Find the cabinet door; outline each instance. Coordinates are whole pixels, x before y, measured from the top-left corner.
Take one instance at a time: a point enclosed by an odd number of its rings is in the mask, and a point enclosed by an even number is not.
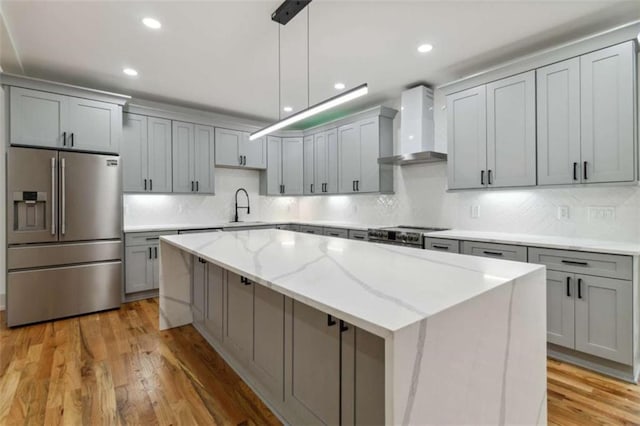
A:
[[[254,140],[249,140],[249,133],[243,132],[242,135],[240,147],[240,154],[245,156],[244,166],[249,168],[264,169],[266,168],[266,141],[264,137]]]
[[[172,191],[172,138],[171,121],[159,118],[148,117],[148,182],[147,189],[151,192],[163,192],[167,193]]]
[[[303,194],[303,138],[282,138],[282,182],[284,186],[284,195],[299,195]]]
[[[126,247],[125,254],[125,289],[126,293],[131,293],[153,289],[153,251],[152,246],[134,246],[132,247]]]
[[[361,153],[360,134],[358,123],[345,125],[338,128],[339,170],[339,193],[351,193],[356,192],[355,182],[361,179],[360,160]]]
[[[628,281],[576,274],[578,288],[575,300],[575,348],[580,351],[628,365],[632,365],[633,319],[632,281]]]
[[[119,153],[119,148],[122,131],[122,112],[120,106],[114,104],[79,98],[69,97],[69,131],[73,134],[70,141],[72,148],[80,150],[110,153]]]
[[[342,360],[341,383],[341,424],[345,426],[352,425],[385,425],[385,344],[384,339],[358,328],[345,324],[341,337],[341,352]]]
[[[340,423],[340,334],[338,320],[330,319],[336,323],[330,326],[328,315],[309,306],[292,300],[292,331],[288,347],[290,351],[286,381],[285,404],[289,406],[302,417],[299,423],[336,425]]]
[[[219,128],[215,128],[215,155],[216,165],[223,166],[241,166],[240,154],[239,150],[242,138],[242,132]]]
[[[536,184],[536,126],[535,71],[531,71],[497,81],[487,85],[487,176],[489,187],[532,186]]]
[[[250,361],[253,350],[253,326],[254,322],[253,313],[254,308],[253,303],[254,299],[253,292],[254,285],[241,282],[241,276],[228,271],[227,274],[227,282],[225,295],[226,299],[224,342],[225,346],[237,356],[239,360],[246,361]]]
[[[581,164],[580,149],[580,58],[573,58],[568,60],[561,62],[536,70],[537,84],[537,151],[538,185],[544,185],[578,183],[581,177],[580,168]]]
[[[205,321],[205,327],[217,340],[222,341],[223,331],[223,307],[224,303],[223,294],[225,271],[220,267],[208,262],[206,271],[207,275],[207,289],[206,293],[207,299]]]
[[[148,175],[148,160],[147,117],[135,114],[123,113],[123,134],[121,150],[121,156],[123,179],[123,192],[138,192],[145,191],[144,183]]]
[[[193,269],[192,276],[192,283],[191,304],[194,320],[199,322],[204,321],[205,308],[206,304],[206,288],[207,284],[206,282],[207,276],[206,272],[207,264],[200,261],[197,256],[192,256],[192,265]]]
[[[315,162],[314,135],[304,137],[303,142],[303,176],[304,194],[311,194],[315,193],[317,189],[315,185]]]
[[[266,185],[267,195],[281,195],[282,175],[282,141],[281,137],[267,136],[267,164],[266,177],[267,181]]]
[[[314,189],[315,187],[320,194],[325,192],[324,186],[328,182],[328,174],[327,163],[328,149],[326,137],[326,132],[320,132],[320,133],[313,135],[313,143],[314,151],[313,155],[314,165]]]
[[[63,132],[68,132],[68,97],[51,93],[30,90],[11,86],[9,95],[10,99],[10,143],[13,144],[55,148],[63,147]]]
[[[576,282],[575,278],[573,274],[554,271],[547,271],[547,341],[551,343],[570,348],[575,348],[574,329],[574,318]]]
[[[173,131],[172,148],[173,153],[172,160],[173,185],[171,190],[175,193],[190,193],[195,192],[194,162],[195,138],[194,134],[195,128],[194,124],[175,121],[172,121],[172,127]]]
[[[195,190],[197,193],[210,194],[215,194],[215,155],[214,132],[214,128],[209,126],[195,125],[195,138],[194,161],[193,160],[194,170]]]
[[[325,187],[325,192],[332,194],[338,193],[338,142],[337,129],[332,129],[326,132],[327,155],[326,160],[327,175]]]
[[[629,181],[634,180],[634,127],[635,55],[634,40],[581,56],[581,123],[583,182],[587,183]]]
[[[487,176],[482,177],[483,172],[486,176],[487,133],[486,128],[486,86],[481,86],[447,96],[447,132],[448,154],[448,189],[482,188],[487,182]]]
[[[357,123],[360,143],[360,175],[357,179],[356,188],[357,192],[379,192],[380,188],[380,167],[378,163],[380,145],[379,144],[380,131],[379,122],[379,117],[364,120]]]
[[[261,285],[254,285],[254,330],[252,360],[253,371],[260,381],[278,400],[282,401],[284,389],[284,295]]]

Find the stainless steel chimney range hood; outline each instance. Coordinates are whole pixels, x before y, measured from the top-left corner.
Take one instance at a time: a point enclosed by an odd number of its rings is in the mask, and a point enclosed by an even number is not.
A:
[[[402,93],[401,106],[401,120],[400,139],[398,148],[399,152],[395,155],[378,159],[378,164],[409,165],[414,164],[443,162],[447,160],[447,154],[435,151],[433,109],[433,90],[424,86],[417,86]]]

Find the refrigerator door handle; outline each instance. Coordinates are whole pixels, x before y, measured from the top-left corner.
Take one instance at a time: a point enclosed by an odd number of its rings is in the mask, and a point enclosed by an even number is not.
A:
[[[51,161],[51,220],[51,235],[54,236],[56,235],[56,202],[55,204],[56,196],[56,158],[52,156]]]
[[[61,161],[61,232],[64,236],[66,232],[66,214],[65,210],[66,206],[66,181],[65,177],[66,173],[65,166],[65,158],[63,158],[59,161]]]

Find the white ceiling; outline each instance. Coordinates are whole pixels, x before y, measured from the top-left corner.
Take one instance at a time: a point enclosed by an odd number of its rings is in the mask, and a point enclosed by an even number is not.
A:
[[[113,1],[0,1],[0,7],[26,75],[119,92],[153,100],[167,101],[255,118],[274,119],[278,117],[278,25],[270,20],[270,15],[282,1],[157,1],[153,2]],[[398,96],[402,89],[421,81],[436,86],[513,57],[640,18],[640,1],[523,1],[356,1],[314,0],[310,5],[310,104],[336,94],[332,84],[341,80],[348,88],[368,81],[371,95],[352,105],[351,109],[375,104]],[[282,106],[290,105],[296,110],[307,107],[306,31],[308,17],[305,10],[282,29]],[[145,27],[140,22],[147,15],[162,21],[162,28],[156,32]],[[420,55],[415,49],[422,41],[434,44],[433,52]],[[124,66],[139,70],[138,78],[127,77],[121,72]]]

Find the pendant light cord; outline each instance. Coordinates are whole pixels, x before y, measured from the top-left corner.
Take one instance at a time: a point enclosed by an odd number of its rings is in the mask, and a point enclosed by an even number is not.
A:
[[[307,9],[307,82],[308,86],[307,95],[307,108],[311,107],[310,106],[310,40],[310,17],[309,19],[310,13],[310,5],[308,5],[306,9]]]
[[[278,24],[278,115],[280,120],[282,117],[281,94],[281,31],[280,26],[282,26]]]

